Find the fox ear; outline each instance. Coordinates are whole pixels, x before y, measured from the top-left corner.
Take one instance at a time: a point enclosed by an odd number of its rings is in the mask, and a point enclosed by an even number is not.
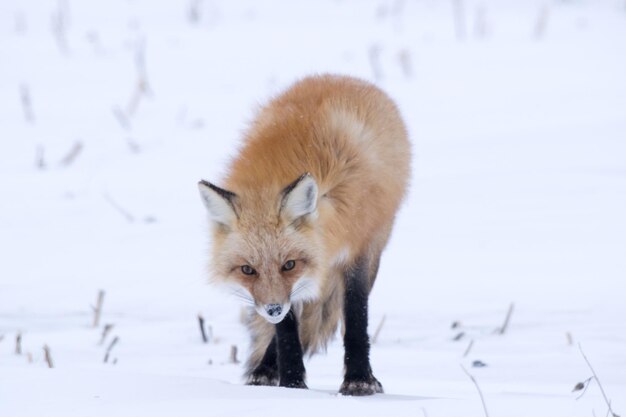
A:
[[[316,214],[317,207],[318,187],[316,181],[309,173],[305,173],[295,181],[286,187],[282,192],[282,198],[280,214],[290,222],[292,222],[306,215]]]
[[[235,203],[237,198],[236,194],[218,187],[205,180],[201,180],[198,184],[199,189],[202,200],[208,210],[212,220],[218,223],[229,227],[233,225],[237,218],[237,214],[235,208]]]

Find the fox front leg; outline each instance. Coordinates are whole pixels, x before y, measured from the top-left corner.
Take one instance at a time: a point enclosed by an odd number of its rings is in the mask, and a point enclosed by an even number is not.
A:
[[[382,386],[372,373],[369,357],[369,337],[367,332],[368,316],[369,275],[367,258],[360,258],[344,274],[345,283],[344,306],[345,333],[344,338],[345,357],[344,355],[345,375],[339,392],[344,395],[360,396],[371,395],[384,392]]]
[[[276,324],[277,357],[279,380],[279,386],[293,388],[307,388],[305,381],[305,368],[303,362],[303,356],[302,349],[299,337],[297,320],[293,311],[290,311],[281,322]]]

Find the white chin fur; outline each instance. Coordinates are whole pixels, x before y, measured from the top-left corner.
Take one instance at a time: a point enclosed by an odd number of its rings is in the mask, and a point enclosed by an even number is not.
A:
[[[256,306],[255,308],[258,314],[262,316],[266,320],[271,323],[274,324],[281,322],[288,313],[291,307],[291,303],[289,302],[282,305],[282,313],[278,316],[270,316],[265,310],[264,306]]]

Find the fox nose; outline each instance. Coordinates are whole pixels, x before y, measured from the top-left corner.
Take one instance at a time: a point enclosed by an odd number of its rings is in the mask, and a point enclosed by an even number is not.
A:
[[[275,317],[279,316],[282,312],[282,305],[280,304],[267,304],[266,306],[265,304],[265,309],[269,316],[274,317]]]

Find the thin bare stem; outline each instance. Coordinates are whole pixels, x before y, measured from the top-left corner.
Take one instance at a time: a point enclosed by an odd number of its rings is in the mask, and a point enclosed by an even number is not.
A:
[[[104,359],[104,363],[107,363],[109,359],[110,354],[115,345],[118,343],[120,337],[116,336],[109,345],[106,351]]]
[[[135,221],[135,217],[129,212],[120,205],[107,194],[104,194],[104,197],[107,202],[126,219],[129,223],[133,223]]]
[[[479,394],[482,404],[484,412],[486,417],[490,417],[489,416],[487,409],[485,400],[482,392],[475,378],[461,365],[461,368],[465,374],[469,377],[475,386]]]
[[[508,327],[514,308],[514,303],[511,303],[504,321],[503,325],[498,329],[498,333],[502,335],[503,334],[505,333]]]
[[[67,154],[61,161],[61,165],[66,166],[66,167],[70,165],[71,165],[81,152],[83,148],[83,146],[82,142],[78,141],[74,143],[74,144]]]
[[[474,343],[474,339],[471,339],[465,351],[464,352],[463,357],[467,357],[469,353],[473,347]]]
[[[236,364],[240,362],[239,361],[237,358],[237,354],[238,350],[236,345],[232,345],[231,347],[230,356],[230,363]]]
[[[98,327],[99,325],[103,304],[105,294],[104,290],[99,290],[96,306],[94,307],[93,308],[94,315],[93,322],[93,327]]]
[[[205,329],[205,324],[203,316],[200,314],[198,314],[198,320],[201,334],[203,342],[206,343],[208,342],[208,338]]]
[[[381,66],[381,59],[380,59],[382,48],[380,45],[373,44],[375,45],[370,46],[368,53],[370,63],[375,80],[380,80],[383,78],[383,74]]]
[[[599,387],[605,401],[608,407],[609,414],[615,417],[619,417],[612,409],[610,400],[609,400],[599,379],[595,371],[587,357],[584,352],[580,343],[578,345],[580,352],[592,373],[594,378],[596,381]]]
[[[16,341],[15,354],[17,355],[21,355],[22,353],[22,336],[21,332],[16,334]]]
[[[33,109],[31,96],[29,87],[25,84],[20,84],[20,97],[23,111],[26,122],[30,124],[34,123],[35,119]]]
[[[44,357],[47,364],[49,368],[53,368],[54,367],[53,362],[51,356],[49,347],[46,345],[45,344],[43,348],[44,352]]]
[[[371,343],[373,344],[377,344],[376,343],[384,325],[386,320],[386,315],[383,315],[372,337]]]
[[[113,328],[115,326],[112,324],[105,324],[103,328],[99,345],[103,345],[108,335]]]
[[[466,35],[466,28],[465,15],[464,4],[463,0],[452,0],[453,14],[455,33],[457,40],[461,41],[465,39]]]

